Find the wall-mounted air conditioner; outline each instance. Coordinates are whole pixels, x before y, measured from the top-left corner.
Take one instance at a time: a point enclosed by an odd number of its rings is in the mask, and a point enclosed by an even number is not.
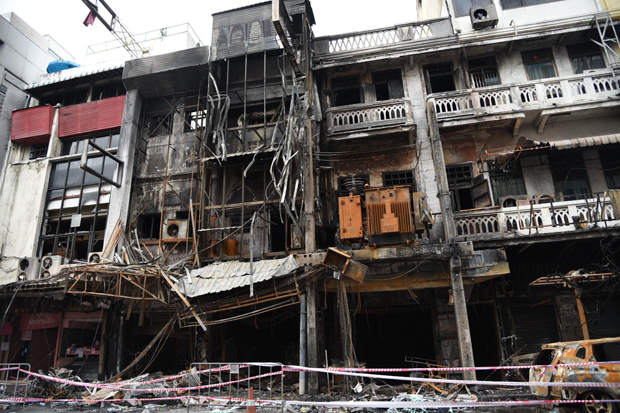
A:
[[[102,262],[102,252],[92,252],[88,254],[88,264],[97,264]]]
[[[36,274],[38,262],[38,258],[34,257],[26,257],[19,259],[17,271],[18,272],[17,277],[17,281],[33,280],[36,278]]]
[[[476,2],[474,0],[474,6],[470,10],[470,16],[473,29],[476,30],[482,29],[488,27],[495,27],[498,23],[498,16],[496,8],[493,3],[485,5],[476,5]]]
[[[164,221],[164,225],[162,229],[162,239],[183,239],[188,238],[188,220],[168,219]]]
[[[41,260],[41,264],[39,274],[39,278],[48,278],[55,275],[60,271],[62,263],[63,257],[56,255],[50,256],[44,256]]]

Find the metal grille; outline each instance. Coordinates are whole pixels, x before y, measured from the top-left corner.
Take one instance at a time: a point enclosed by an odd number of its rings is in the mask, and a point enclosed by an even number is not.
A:
[[[471,164],[461,164],[457,165],[447,165],[446,168],[447,176],[449,183],[453,183],[470,180],[473,178],[473,169]]]
[[[30,152],[29,159],[32,160],[41,158],[45,158],[47,156],[48,144],[49,143],[45,143],[41,144],[35,144],[31,146],[31,150]]]
[[[413,186],[415,185],[412,171],[408,171],[386,172],[383,173],[383,186],[387,187],[399,185],[409,185]]]

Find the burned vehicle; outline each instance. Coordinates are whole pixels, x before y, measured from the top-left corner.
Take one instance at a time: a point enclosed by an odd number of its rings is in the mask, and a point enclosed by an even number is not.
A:
[[[533,366],[529,372],[529,381],[542,383],[567,382],[616,383],[620,382],[620,337],[568,342],[560,342],[543,345],[541,351],[533,362]],[[620,388],[616,387],[603,388],[599,387],[571,387],[531,386],[532,393],[539,397],[548,399],[575,400],[608,400],[620,398]],[[616,403],[587,403],[582,405],[583,412],[618,412],[618,407]],[[571,366],[560,366],[565,364],[586,363],[595,363],[612,362],[612,363]]]

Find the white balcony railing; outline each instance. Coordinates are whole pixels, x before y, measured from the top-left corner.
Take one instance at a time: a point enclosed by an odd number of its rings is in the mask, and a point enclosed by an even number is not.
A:
[[[356,131],[377,129],[396,126],[405,126],[413,123],[410,102],[404,99],[396,99],[392,100],[361,104],[334,107],[327,109],[328,134],[348,133]]]
[[[610,73],[603,73],[594,75],[579,75],[560,79],[556,78],[518,84],[493,86],[460,91],[448,92],[429,95],[428,99],[433,101],[438,119],[466,117],[496,113],[548,108],[579,103],[606,101],[614,97],[620,99],[620,79],[614,79]]]
[[[549,234],[575,231],[597,227],[604,227],[620,226],[620,217],[616,217],[609,198],[594,198],[588,199],[537,204],[518,207],[499,208],[492,210],[486,210],[463,212],[454,212],[457,235],[471,238],[501,238],[509,234],[518,235]]]
[[[373,30],[348,33],[344,34],[318,38],[313,43],[313,48],[316,55],[320,56],[341,54],[382,48],[424,40],[449,36],[453,34],[450,19],[446,18],[431,20],[417,22]]]

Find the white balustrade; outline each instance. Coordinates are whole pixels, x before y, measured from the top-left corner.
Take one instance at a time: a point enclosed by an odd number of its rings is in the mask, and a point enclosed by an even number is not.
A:
[[[314,52],[318,56],[335,55],[402,44],[410,42],[419,41],[452,35],[452,27],[449,19],[444,18],[440,19],[417,22],[373,30],[350,33],[340,35],[317,38],[313,43]]]
[[[612,205],[609,198],[598,200],[594,199],[535,204],[531,206],[499,208],[490,210],[463,212],[455,212],[455,223],[458,236],[477,237],[501,237],[512,234],[524,235],[541,234],[547,234],[582,230],[581,225],[585,224],[587,228],[611,226],[620,226],[620,217],[615,217]]]
[[[388,126],[403,125],[409,122],[411,118],[409,102],[405,100],[394,100],[329,108],[327,112],[328,132],[333,133],[363,129],[370,129]]]
[[[604,73],[593,75],[579,75],[558,79],[546,79],[520,84],[491,86],[429,95],[428,99],[432,99],[439,119],[461,116],[482,115],[486,114],[519,110],[554,108],[560,105],[567,105],[584,102],[606,101],[610,98],[620,98],[620,80],[614,80],[610,74]]]

